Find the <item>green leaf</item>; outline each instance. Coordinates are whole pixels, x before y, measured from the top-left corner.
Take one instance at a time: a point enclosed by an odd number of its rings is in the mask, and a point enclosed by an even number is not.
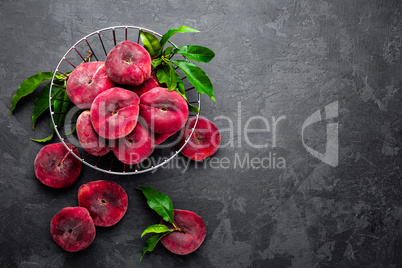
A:
[[[166,195],[162,193],[157,191],[153,188],[145,186],[144,186],[137,188],[137,189],[141,190],[146,197],[147,198],[147,202],[150,208],[156,211],[165,221],[173,224],[174,216],[174,212],[172,203],[169,197]]]
[[[192,84],[199,93],[205,94],[209,96],[213,101],[216,101],[214,96],[213,87],[213,86],[209,78],[203,70],[197,66],[192,63],[182,60],[173,60],[169,61],[171,62],[179,67],[184,73],[187,77],[188,81]]]
[[[35,129],[36,122],[40,115],[44,113],[45,111],[49,109],[49,92],[51,83],[48,83],[40,92],[37,97],[34,103],[34,105],[32,113],[32,128]]]
[[[65,79],[67,77],[59,73],[56,73],[55,76],[56,79],[61,80]],[[67,72],[66,75],[68,74]]]
[[[189,102],[185,94],[186,93],[183,93],[176,89],[176,90],[187,102],[190,113],[191,112],[199,113],[200,112],[197,106],[195,106],[190,103]]]
[[[180,77],[177,73],[176,71],[176,73],[177,89],[179,89],[175,91],[178,91],[180,93],[185,94],[185,87]]]
[[[150,252],[154,250],[154,249],[157,244],[162,238],[172,232],[170,231],[167,233],[161,234],[157,234],[149,238],[146,242],[147,245],[143,248],[142,253],[142,257],[141,255],[140,262],[144,256],[146,252]]]
[[[56,125],[62,125],[64,124],[64,120],[68,111],[73,105],[73,104],[70,100],[65,89],[61,89],[54,94],[53,98],[54,98],[52,102],[53,102],[54,112],[53,117]]]
[[[168,30],[168,32],[163,35],[160,42],[161,48],[162,51],[163,49],[163,48],[169,39],[175,34],[179,32],[181,33],[190,32],[201,32],[199,31],[184,25],[178,28],[175,28]]]
[[[140,31],[140,36],[141,40],[144,45],[145,48],[149,53],[152,58],[154,58],[160,55],[161,49],[161,45],[158,39],[152,34],[148,32]]]
[[[73,71],[69,71],[67,72],[63,73],[65,74],[56,73],[55,75],[55,79],[59,80],[61,83],[61,81],[65,81],[68,77],[68,75]],[[91,57],[89,57],[88,62],[89,62]]]
[[[178,47],[179,48],[173,50],[173,53],[177,53],[181,54],[189,59],[194,61],[207,63],[211,61],[214,58],[215,54],[213,51],[208,48],[202,46],[192,45],[186,45],[188,46],[184,46]]]
[[[177,88],[174,90],[176,91],[185,99],[188,105],[189,111],[192,112],[199,113],[199,111],[198,107],[195,106],[190,103],[189,102],[186,96],[185,91],[185,87],[180,77],[176,71]]]
[[[41,72],[30,77],[22,82],[18,89],[16,93],[12,98],[10,110],[10,114],[12,114],[18,102],[21,98],[30,94],[42,83],[52,78],[53,77],[53,73],[52,71],[50,72]]]
[[[152,60],[151,64],[154,69],[162,63],[162,59],[161,58],[157,58],[153,60]]]
[[[49,96],[50,84],[52,83],[48,83],[40,92],[37,97],[34,103],[34,105],[32,113],[32,128],[35,129],[35,126],[38,119],[45,111],[49,109]],[[52,87],[52,97],[57,91],[64,90],[56,87]],[[58,81],[56,79],[54,83],[59,85],[63,85],[62,81]]]
[[[50,120],[50,124],[52,129],[52,134],[49,136],[45,138],[41,139],[35,139],[31,138],[32,141],[43,143],[48,141],[52,139],[54,135],[54,128],[52,123]]]
[[[172,49],[173,51],[174,47],[169,47],[165,49],[163,53],[164,56],[166,57],[170,57],[171,53],[172,55]]]
[[[53,133],[49,136],[43,139],[35,139],[31,138],[32,141],[43,143],[48,141],[52,139],[54,134],[54,132],[51,132]]]
[[[200,112],[197,106],[191,105],[193,104],[188,103],[188,107],[190,112],[200,113]]]
[[[168,66],[166,65],[162,65],[162,67],[158,69],[156,75],[159,82],[159,83],[163,84],[164,82],[167,86],[170,85],[170,70]]]
[[[54,120],[56,125],[60,125],[64,124],[64,122],[66,115],[69,110],[73,105],[68,96],[65,89],[60,88],[54,93],[52,97],[56,98],[52,100],[53,110],[55,112],[53,115]],[[38,142],[46,142],[53,138],[54,132],[54,127],[51,120],[52,133],[51,135],[43,139],[32,139],[31,137],[31,140]],[[76,130],[74,128],[72,132]],[[66,83],[64,80],[64,84]],[[70,134],[65,134],[68,135]]]
[[[176,89],[177,87],[177,80],[176,78],[178,75],[174,67],[169,63],[168,62],[169,72],[169,76],[170,84],[168,86],[168,90],[171,91]]]
[[[175,78],[177,83],[177,87],[174,90],[178,92],[187,102],[188,103],[189,111],[199,113],[199,108],[189,103],[185,94],[185,88],[183,83],[179,75],[175,71],[176,75]],[[157,72],[157,76],[158,80],[161,84],[163,83],[167,84],[170,83],[170,77],[167,70],[168,68],[170,68],[165,65],[164,64],[163,68],[158,69]]]
[[[175,90],[177,87],[177,78],[180,79],[174,67],[167,61],[164,62],[166,63],[162,66],[163,67],[158,69],[156,75],[158,80],[161,84],[165,83],[168,88],[169,91]]]
[[[67,134],[63,134],[63,136],[68,136],[72,134],[76,131],[76,127],[78,126],[74,125],[73,129],[68,133]]]
[[[155,224],[150,226],[144,230],[141,236],[141,239],[145,234],[152,233],[162,233],[169,232],[172,230],[165,225],[161,224]]]

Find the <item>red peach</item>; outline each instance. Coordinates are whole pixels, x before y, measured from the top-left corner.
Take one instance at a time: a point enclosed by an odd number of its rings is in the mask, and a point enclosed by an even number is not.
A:
[[[174,222],[177,228],[181,228],[181,231],[174,231],[167,235],[161,239],[162,244],[170,251],[175,254],[181,255],[185,255],[195,251],[201,245],[205,238],[206,234],[206,228],[204,223],[200,216],[193,212],[185,210],[174,209]],[[162,219],[160,224],[164,224],[171,229],[173,229],[173,226]]]
[[[137,86],[133,86],[128,89],[134,92],[140,97],[141,97],[141,95],[147,92],[156,87],[161,87],[161,86],[155,74],[155,72],[153,72],[150,78],[142,83],[141,85]]]
[[[151,58],[149,54],[146,49],[136,43],[129,41],[123,41],[115,46],[109,53],[106,58],[105,63],[106,71],[111,80],[119,84],[126,85],[130,85],[137,86],[141,84],[146,80],[150,78],[151,74]]]
[[[35,175],[42,183],[50,187],[59,188],[64,188],[70,186],[78,177],[82,168],[82,162],[72,155],[62,143],[56,143],[44,146],[37,155],[34,163]],[[78,156],[80,156],[79,151],[76,148],[72,151]],[[73,150],[73,145],[66,143],[69,148]]]
[[[87,209],[82,207],[66,207],[57,213],[52,219],[50,225],[50,229],[51,235],[55,242],[59,245],[65,250],[70,252],[74,252],[82,250],[88,247],[93,241],[95,237],[96,233],[94,223]]]
[[[141,162],[151,155],[154,150],[155,144],[153,135],[149,131],[149,130],[143,127],[141,123],[138,123],[132,132],[125,137],[115,141],[117,142],[112,146],[112,150],[117,158],[122,162],[126,164],[131,165],[136,164]]]
[[[78,196],[79,206],[87,208],[96,226],[108,227],[114,225],[119,222],[127,211],[128,201],[127,194],[121,186],[114,182],[103,180],[99,180],[90,182],[81,186],[78,191]]]
[[[181,152],[185,156],[191,159],[196,161],[200,161],[214,154],[218,149],[221,142],[221,136],[219,131],[215,124],[205,118],[199,117],[198,121],[193,134],[188,142]],[[186,125],[183,136],[179,142],[179,146],[182,147],[190,135],[196,121],[195,117],[189,119]]]
[[[76,130],[78,138],[82,147],[89,153],[95,156],[101,156],[106,154],[112,149],[107,145],[106,140],[98,135],[92,126],[90,112],[89,110],[82,112],[78,118],[76,124]]]
[[[140,98],[140,115],[150,130],[155,133],[162,134],[174,133],[183,128],[187,120],[189,112],[186,100],[176,91],[168,91],[168,88],[157,87],[143,94]]]
[[[170,137],[171,136],[175,134],[176,133],[170,133],[166,134],[154,134],[155,140],[155,145],[159,145],[160,144]]]
[[[102,137],[109,139],[116,139],[121,138],[129,134],[134,128],[136,126],[139,112],[139,105],[140,99],[134,92],[118,87],[114,87],[98,95],[95,99],[91,107],[91,122],[96,132]]]
[[[75,68],[69,77],[67,81],[66,90],[67,94],[71,101],[81,109],[85,109],[90,108],[93,101],[96,96],[102,92],[113,87],[114,87],[114,83],[110,80],[106,73],[105,66],[104,62],[97,61],[99,62],[92,62],[84,63]]]

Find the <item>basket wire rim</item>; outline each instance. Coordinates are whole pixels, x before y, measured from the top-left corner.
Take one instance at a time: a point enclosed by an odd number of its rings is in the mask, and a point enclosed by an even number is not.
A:
[[[61,64],[65,60],[67,55],[79,44],[84,41],[88,41],[86,39],[96,34],[107,31],[112,30],[124,28],[127,31],[128,28],[133,29],[140,31],[145,31],[161,37],[163,36],[156,32],[143,27],[127,25],[128,26],[113,26],[104,28],[93,32],[85,36],[79,40],[72,46],[68,49],[59,62],[53,74],[50,86],[49,95],[49,109],[52,123],[55,131],[59,139],[63,144],[68,151],[76,158],[86,165],[94,169],[108,174],[115,175],[133,175],[140,174],[152,171],[164,165],[170,161],[177,156],[186,145],[189,141],[195,130],[199,118],[200,112],[195,114],[196,120],[189,136],[184,143],[178,150],[174,150],[175,153],[166,159],[162,156],[165,160],[158,164],[145,169],[128,172],[125,171],[125,166],[128,164],[124,164],[124,170],[120,172],[111,170],[110,166],[109,170],[101,168],[88,162],[83,158],[74,153],[75,146],[71,149],[66,143],[64,138],[63,138],[58,130],[58,127],[55,123],[54,116],[53,118],[54,111],[52,111],[52,89],[54,84],[54,80]],[[200,93],[198,93],[198,106],[199,112],[201,108]],[[175,44],[169,40],[168,42],[177,49],[177,47]],[[184,55],[183,57],[188,61],[190,61]]]

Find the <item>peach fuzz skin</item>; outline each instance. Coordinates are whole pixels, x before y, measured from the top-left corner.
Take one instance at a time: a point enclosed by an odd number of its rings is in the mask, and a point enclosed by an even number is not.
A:
[[[107,144],[105,139],[99,136],[94,129],[92,125],[91,120],[90,111],[86,110],[81,113],[77,120],[76,125],[76,130],[79,141],[82,147],[89,153],[95,156],[101,156],[107,154],[111,149]]]
[[[65,188],[73,184],[78,177],[82,168],[82,163],[68,151],[66,147],[61,143],[50,144],[43,147],[37,155],[34,162],[34,168],[36,177],[44,184],[50,187],[57,188]],[[78,156],[80,156],[79,151],[76,148],[72,151]],[[72,150],[73,146],[67,142],[67,146]]]
[[[68,78],[66,87],[66,91],[68,96],[73,103],[82,109],[89,109],[93,101],[97,95],[104,91],[114,87],[114,83],[110,80],[106,73],[105,66],[104,62],[99,61],[95,62],[90,62],[84,63],[75,68]]]
[[[141,85],[137,86],[132,86],[128,88],[130,90],[134,92],[140,97],[145,93],[149,91],[154,88],[158,87],[162,87],[159,82],[155,74],[155,72],[153,72],[150,78],[142,83]]]
[[[102,137],[108,139],[118,139],[124,137],[130,133],[134,128],[136,126],[139,112],[139,104],[140,100],[137,94],[131,91],[118,87],[114,87],[98,95],[95,99],[91,107],[91,122],[96,132]]]
[[[159,134],[167,134],[176,132],[183,128],[188,118],[189,112],[187,103],[181,95],[175,91],[170,91],[169,93],[168,88],[156,87],[140,96],[140,115],[148,128],[154,133]]]
[[[170,133],[166,134],[154,134],[155,140],[155,145],[159,145],[160,144],[166,140],[170,137],[174,135],[176,133]]]
[[[76,252],[84,249],[88,247],[93,241],[95,237],[96,233],[95,226],[93,221],[87,209],[82,207],[66,207],[57,213],[52,219],[50,225],[50,229],[51,235],[55,242],[65,250],[69,252]]]
[[[221,135],[217,127],[212,122],[205,118],[199,117],[197,124],[193,133],[188,142],[181,152],[185,156],[196,161],[200,161],[216,153],[218,149],[221,142]],[[183,146],[185,141],[189,137],[194,126],[196,121],[195,117],[189,119],[184,130],[183,136],[179,142],[179,147]]]
[[[151,58],[149,54],[146,49],[136,43],[129,41],[123,41],[115,46],[108,54],[105,61],[105,65],[106,71],[110,79],[117,84],[137,86],[141,84],[145,81],[150,78],[151,74]]]
[[[128,203],[128,198],[126,193],[122,187],[115,182],[103,180],[99,180],[90,182],[81,186],[78,191],[78,201],[80,206],[87,208],[96,226],[108,227],[114,225],[120,221],[127,211]]]
[[[112,150],[116,157],[122,162],[126,164],[131,165],[139,163],[143,161],[153,153],[155,147],[155,143],[153,134],[146,128],[140,123],[138,123],[132,132],[125,137],[120,139],[116,140],[114,146],[112,146]]]

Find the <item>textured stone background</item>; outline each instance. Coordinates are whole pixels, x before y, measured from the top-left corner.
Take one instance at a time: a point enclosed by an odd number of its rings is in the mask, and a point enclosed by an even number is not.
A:
[[[402,9],[400,0],[329,0],[187,1],[59,1],[38,1],[0,0],[0,77],[2,82],[0,101],[1,146],[0,163],[0,267],[137,267],[145,239],[140,239],[141,230],[160,219],[147,207],[144,198],[134,187],[142,185],[152,186],[170,196],[175,207],[194,211],[203,217],[207,228],[206,240],[196,252],[186,256],[173,255],[160,245],[142,261],[141,267],[324,267],[378,266],[393,267],[402,266],[401,196],[402,184],[400,180],[402,119],[401,105]],[[163,169],[141,176],[111,176],[85,167],[77,182],[65,190],[51,189],[41,184],[34,176],[33,161],[41,146],[29,138],[42,138],[49,134],[48,118],[42,117],[36,130],[32,131],[30,118],[35,95],[24,98],[11,117],[9,111],[11,98],[22,81],[33,74],[54,69],[61,57],[69,47],[82,37],[98,29],[118,25],[137,25],[163,33],[170,28],[187,25],[203,31],[197,34],[177,34],[172,40],[177,44],[197,44],[209,47],[216,52],[216,57],[210,64],[202,65],[214,84],[217,103],[202,96],[202,114],[213,121],[223,130],[228,127],[228,122],[214,117],[227,115],[234,123],[233,145],[219,149],[216,159],[230,158],[231,168],[212,168],[207,160],[206,169],[191,163],[186,173],[178,169]],[[97,228],[97,238],[88,249],[74,254],[65,252],[53,242],[49,232],[50,219],[63,207],[77,205],[77,191],[80,185],[96,179],[112,180],[122,185],[129,195],[129,210],[121,222],[112,228]],[[339,165],[334,168],[312,157],[302,145],[301,132],[303,121],[311,114],[338,99],[339,103]],[[248,145],[243,134],[237,133],[251,116],[273,117],[287,116],[278,126],[276,148],[259,149]],[[286,169],[234,167],[236,157],[267,157],[270,153],[286,159]],[[325,123],[306,129],[307,144],[317,150],[324,150]],[[249,134],[252,143],[263,144],[271,140],[270,132]],[[230,131],[222,131],[222,143],[227,144],[231,138]],[[262,121],[254,120],[255,128],[263,128]]]

